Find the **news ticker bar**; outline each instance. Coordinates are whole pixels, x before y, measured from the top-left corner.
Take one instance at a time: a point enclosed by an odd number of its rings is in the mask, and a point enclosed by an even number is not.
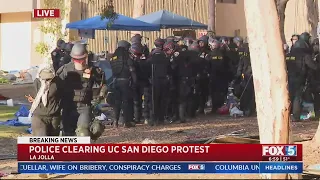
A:
[[[290,145],[272,145],[250,144],[166,144],[55,144],[51,144],[18,144],[18,161],[116,161],[166,161],[170,162],[175,161],[229,161],[231,162],[238,161],[259,161],[302,161],[302,144]]]
[[[302,173],[303,169],[303,162],[232,162],[204,163],[200,162],[186,163],[149,163],[151,162],[137,163],[117,163],[95,162],[90,163],[88,162],[56,162],[52,163],[24,162],[18,162],[18,172],[26,174],[33,173],[47,173],[62,174],[75,173],[88,174],[97,173],[101,174],[110,173],[112,174],[119,173],[127,174],[126,173],[134,174],[141,173],[145,174],[164,173],[162,174],[171,173],[200,173],[223,174],[241,174],[245,173],[248,174],[271,173],[281,174],[284,173]]]

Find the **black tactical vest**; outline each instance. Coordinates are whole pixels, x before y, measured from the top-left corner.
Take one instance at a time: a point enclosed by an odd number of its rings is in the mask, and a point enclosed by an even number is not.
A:
[[[129,68],[128,61],[129,56],[126,56],[123,54],[118,53],[120,54],[116,54],[110,59],[110,63],[114,79],[115,78],[129,78],[130,76],[130,72]]]
[[[223,55],[221,51],[219,50],[215,50],[213,51],[207,56],[207,60],[208,60],[211,67],[210,71],[214,74],[218,74],[225,73],[225,63]]]
[[[290,53],[286,55],[286,61],[288,76],[299,76],[300,79],[303,76],[305,76],[305,68],[302,55],[295,55],[291,53]]]
[[[65,80],[66,82],[65,92],[66,90],[68,94],[68,96],[64,98],[71,100],[71,98],[73,102],[86,104],[90,104],[92,99],[93,93],[92,86],[93,88],[94,80],[93,73],[91,72],[89,76],[83,73],[85,72],[81,71],[74,70],[68,70],[68,66],[74,65],[70,63],[71,64],[68,64],[66,69],[67,71],[67,75]]]

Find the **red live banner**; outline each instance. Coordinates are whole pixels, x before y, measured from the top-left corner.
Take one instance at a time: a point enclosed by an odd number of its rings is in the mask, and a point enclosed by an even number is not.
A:
[[[18,144],[18,161],[302,161],[302,144],[288,145],[272,145],[250,144],[207,144],[209,145],[197,144]]]

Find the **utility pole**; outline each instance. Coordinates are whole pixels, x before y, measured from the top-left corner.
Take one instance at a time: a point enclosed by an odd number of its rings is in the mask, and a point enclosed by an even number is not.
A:
[[[215,24],[216,16],[216,0],[208,0],[208,27],[207,31],[213,33],[214,36],[216,32]]]
[[[244,5],[246,20],[247,32],[249,39],[249,45],[255,92],[260,139],[261,144],[289,144],[289,118],[290,112],[289,105],[289,98],[287,86],[288,81],[285,62],[278,18],[276,5],[274,0],[245,0]],[[289,174],[264,174],[262,178],[273,179],[288,179]]]

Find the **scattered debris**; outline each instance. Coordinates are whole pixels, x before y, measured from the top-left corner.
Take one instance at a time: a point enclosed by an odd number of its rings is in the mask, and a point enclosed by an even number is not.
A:
[[[147,138],[143,140],[142,143],[143,144],[156,144],[158,143],[154,140]]]

